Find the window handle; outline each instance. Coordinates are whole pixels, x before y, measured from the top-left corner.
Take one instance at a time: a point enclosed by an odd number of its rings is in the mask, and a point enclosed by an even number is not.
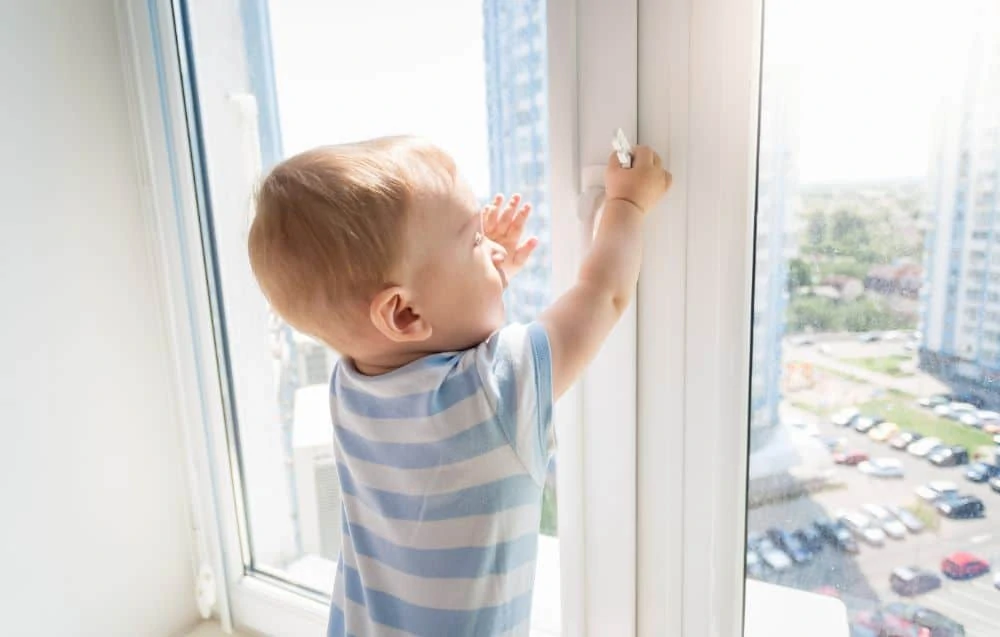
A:
[[[578,218],[581,223],[582,237],[584,247],[588,247],[592,242],[597,220],[603,207],[605,192],[604,176],[606,165],[591,165],[583,167],[581,174],[581,192],[578,199]]]

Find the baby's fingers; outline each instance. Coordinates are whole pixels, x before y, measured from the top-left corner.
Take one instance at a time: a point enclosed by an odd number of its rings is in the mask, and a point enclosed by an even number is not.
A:
[[[500,215],[499,210],[503,200],[503,195],[497,194],[494,198],[493,202],[485,206],[483,214],[483,224],[486,234],[491,235],[494,233]]]
[[[514,194],[508,201],[506,206],[498,219],[495,229],[496,236],[505,236],[509,230],[517,209],[517,207],[521,200],[520,194]]]
[[[524,204],[513,216],[507,231],[507,234],[513,237],[518,237],[522,231],[532,209],[530,204]]]
[[[533,236],[529,238],[516,249],[511,257],[514,267],[519,268],[525,264],[530,256],[537,246],[539,242],[538,238]]]

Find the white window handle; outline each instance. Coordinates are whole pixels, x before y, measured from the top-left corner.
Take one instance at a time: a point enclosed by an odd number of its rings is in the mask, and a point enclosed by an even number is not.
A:
[[[578,218],[581,223],[583,245],[588,248],[593,239],[593,235],[597,227],[597,221],[604,202],[605,193],[604,174],[606,167],[602,165],[584,166],[581,172],[581,191],[578,201]]]

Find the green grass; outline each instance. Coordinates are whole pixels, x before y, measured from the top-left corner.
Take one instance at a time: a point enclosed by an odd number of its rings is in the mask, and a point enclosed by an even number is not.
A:
[[[897,356],[884,357],[844,359],[844,362],[862,367],[874,372],[885,374],[898,377],[913,375],[909,372],[905,372],[901,370],[900,365],[911,360],[909,356]]]
[[[927,411],[915,406],[910,406],[903,400],[896,398],[888,398],[870,401],[858,407],[864,413],[876,414],[899,425],[903,430],[910,430],[925,436],[933,436],[941,439],[945,444],[964,446],[972,456],[978,446],[992,445],[992,437],[982,431],[966,427],[957,422],[938,417]]]

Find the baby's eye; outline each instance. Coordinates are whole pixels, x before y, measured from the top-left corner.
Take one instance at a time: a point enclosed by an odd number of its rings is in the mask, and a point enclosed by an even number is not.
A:
[[[475,235],[475,246],[480,246],[483,240],[483,233],[477,231]]]

